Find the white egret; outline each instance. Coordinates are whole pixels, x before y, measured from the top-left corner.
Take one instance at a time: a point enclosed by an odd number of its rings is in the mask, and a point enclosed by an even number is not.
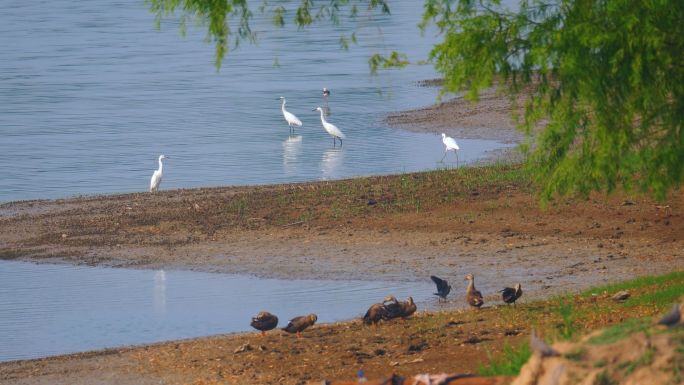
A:
[[[458,164],[458,156],[457,151],[461,149],[459,147],[455,140],[451,137],[446,136],[446,134],[442,132],[442,142],[444,143],[445,147],[445,152],[443,158],[440,160],[443,161],[447,154],[448,150],[453,150],[453,151],[456,156],[457,166]]]
[[[324,115],[324,110],[320,107],[318,107],[312,111],[320,111],[321,116],[321,120],[323,127],[333,138],[333,146],[335,146],[335,140],[336,138],[340,140],[340,144],[342,147],[342,139],[346,138],[339,128],[332,124],[326,121]]]
[[[150,192],[156,192],[161,182],[162,178],[163,167],[162,160],[167,158],[164,154],[160,155],[158,159],[159,167],[153,174],[150,181]]]
[[[302,126],[302,122],[293,114],[289,112],[285,109],[286,101],[285,97],[282,96],[278,99],[282,100],[282,104],[281,109],[284,117],[289,126],[291,135],[294,134],[294,130],[293,126],[301,127]]]

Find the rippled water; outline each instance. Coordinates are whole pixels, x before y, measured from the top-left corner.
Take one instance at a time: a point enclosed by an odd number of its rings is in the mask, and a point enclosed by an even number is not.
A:
[[[321,323],[361,317],[370,304],[381,301],[389,292],[400,298],[413,296],[420,309],[437,302],[431,282],[406,282],[400,283],[355,281],[291,280],[263,279],[246,276],[177,271],[155,271],[40,264],[1,261],[0,269],[0,361],[33,358],[65,353],[249,330],[251,317],[260,311],[267,310],[279,316],[281,328],[292,317],[313,312],[317,314]]]
[[[381,123],[385,113],[433,103],[437,90],[415,86],[415,81],[437,77],[431,65],[416,65],[371,76],[366,61],[373,52],[405,51],[413,61],[424,59],[434,40],[431,32],[422,38],[417,27],[423,2],[407,1],[392,3],[392,17],[378,17],[374,23],[361,16],[359,22],[295,32],[293,28],[275,30],[258,14],[253,26],[261,33],[259,46],[244,45],[228,55],[220,72],[213,67],[214,46],[204,43],[204,29],[191,29],[184,39],[173,22],[164,22],[160,31],[155,30],[153,18],[142,0],[40,1],[3,0],[0,7],[0,202],[20,199],[51,198],[72,195],[146,190],[159,153],[169,155],[161,188],[289,182],[430,169],[441,166],[442,145],[439,136],[398,131]],[[348,135],[341,149],[332,149],[332,139],[324,132],[314,108],[322,103],[321,87],[331,88],[329,119]],[[462,141],[461,161],[471,161],[502,145],[490,141]],[[286,96],[289,109],[305,123],[291,140],[276,98]],[[360,44],[347,52],[340,51],[338,41],[341,33],[349,34],[356,26]]]

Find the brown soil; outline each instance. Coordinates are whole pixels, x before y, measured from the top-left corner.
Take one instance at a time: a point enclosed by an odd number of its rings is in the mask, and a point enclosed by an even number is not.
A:
[[[177,268],[287,278],[426,280],[432,273],[460,282],[467,272],[474,272],[489,303],[498,296],[494,289],[522,281],[526,298],[538,298],[641,275],[684,269],[684,195],[677,193],[661,205],[648,199],[618,194],[608,199],[600,196],[554,204],[542,211],[532,188],[523,177],[497,180],[497,175],[516,173],[516,166],[502,170],[486,168],[302,184],[165,191],[155,194],[134,194],[49,201],[18,202],[0,205],[0,257],[7,259],[146,268]],[[263,340],[246,334],[167,343],[139,348],[104,351],[0,365],[0,383],[56,384],[101,383],[137,384],[158,383],[293,383],[325,377],[352,378],[359,367],[365,367],[369,376],[396,372],[459,372],[475,370],[478,362],[486,357],[485,349],[497,351],[505,340],[528,327],[525,323],[503,323],[492,308],[476,313],[443,313],[419,315],[416,320],[382,325],[379,329],[361,328],[352,323],[317,325],[301,340],[272,334]],[[419,114],[448,116],[467,108],[457,102]],[[485,107],[471,110],[472,119],[500,108],[484,99]],[[492,132],[502,131],[483,117],[477,124]],[[248,343],[252,350],[235,354],[234,349]],[[444,128],[438,123],[431,128],[438,133]],[[512,139],[516,137],[508,130],[503,130]]]

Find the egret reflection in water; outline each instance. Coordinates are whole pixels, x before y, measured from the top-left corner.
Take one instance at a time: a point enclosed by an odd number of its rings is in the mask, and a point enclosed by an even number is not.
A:
[[[343,157],[344,151],[340,148],[330,148],[324,152],[321,161],[321,175],[322,179],[333,179],[339,176],[341,167],[343,163]]]
[[[284,171],[286,175],[292,175],[298,173],[297,163],[297,159],[302,153],[302,140],[303,138],[300,134],[295,136],[289,136],[286,140],[282,142],[283,152],[283,163]]]
[[[153,303],[155,314],[166,314],[166,274],[164,270],[157,270],[154,275]]]

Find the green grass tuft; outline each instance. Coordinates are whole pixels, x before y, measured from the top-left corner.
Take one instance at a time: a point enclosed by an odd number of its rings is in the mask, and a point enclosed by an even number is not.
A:
[[[586,349],[582,348],[577,350],[570,353],[564,355],[565,358],[572,361],[580,361],[586,353]]]
[[[619,292],[617,291],[635,289],[647,286],[664,285],[668,285],[680,286],[684,291],[684,271],[676,271],[664,275],[639,277],[631,280],[597,287],[584,291],[580,295],[584,297],[605,293],[610,295]]]
[[[596,361],[593,365],[594,368],[602,368],[606,366],[607,364],[607,362],[603,359]]]
[[[562,319],[562,324],[560,324],[558,330],[561,338],[565,340],[571,339],[575,334],[576,329],[574,323],[575,315],[573,312],[573,308],[572,303],[567,302],[561,298],[559,305],[556,310]]]
[[[665,287],[662,288],[657,291],[649,293],[645,293],[637,297],[630,298],[625,304],[627,306],[636,306],[643,305],[656,306],[660,308],[668,308],[678,301],[684,294],[684,282],[674,282],[673,286]]]
[[[488,354],[489,361],[490,361],[488,365],[479,364],[478,371],[480,375],[487,376],[513,376],[518,374],[521,368],[528,360],[532,354],[531,348],[527,342],[524,342],[516,348],[511,347],[508,343],[504,343],[502,352],[498,357],[493,357]]]
[[[599,373],[595,379],[594,384],[592,385],[617,385],[617,382],[609,376],[609,375],[606,371],[602,371],[604,372]]]
[[[607,328],[601,335],[593,337],[589,341],[589,343],[598,345],[605,344],[610,344],[618,341],[634,333],[647,330],[651,325],[651,317],[646,317],[644,318],[639,318],[629,319],[620,324]]]

